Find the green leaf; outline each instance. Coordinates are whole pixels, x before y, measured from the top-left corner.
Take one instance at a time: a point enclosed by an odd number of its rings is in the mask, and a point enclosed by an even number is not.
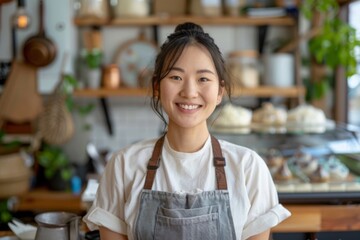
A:
[[[49,179],[53,178],[56,173],[56,172],[65,170],[69,170],[70,168],[70,163],[68,158],[61,148],[53,146],[50,146],[46,145],[43,149],[39,151],[38,158],[39,163],[44,169],[44,173],[46,178]]]
[[[62,169],[61,174],[62,179],[65,180],[70,180],[72,176],[72,174],[71,169]]]
[[[85,51],[84,54],[84,58],[85,62],[88,67],[88,68],[93,69],[100,68],[102,63],[102,59],[103,55],[100,49],[94,49],[90,51]]]
[[[77,108],[79,113],[81,114],[79,115],[85,116],[87,115],[94,110],[95,106],[95,104],[91,103],[90,104],[83,106],[78,106],[78,108]]]

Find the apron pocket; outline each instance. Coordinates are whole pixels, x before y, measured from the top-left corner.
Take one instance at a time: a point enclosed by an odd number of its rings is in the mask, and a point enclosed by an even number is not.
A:
[[[192,209],[167,209],[163,211],[159,209],[159,213],[156,218],[154,237],[155,240],[166,239],[178,240],[191,239],[203,240],[214,239],[218,239],[219,229],[219,215],[216,208],[211,207],[206,207],[207,212],[215,209],[217,211],[212,213],[202,214],[205,211],[204,208]],[[172,217],[161,215],[163,212],[176,217]],[[194,215],[196,212],[201,214],[199,215]],[[185,214],[181,216],[182,212]]]
[[[205,215],[212,213],[218,213],[218,206],[216,205],[211,205],[213,206],[208,206],[199,208],[183,209],[170,209],[162,207],[159,207],[157,214],[157,216],[162,216],[172,218],[187,218]]]

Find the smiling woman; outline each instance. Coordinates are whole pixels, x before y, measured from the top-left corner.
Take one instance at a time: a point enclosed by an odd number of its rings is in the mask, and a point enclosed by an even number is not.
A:
[[[160,49],[155,62],[154,74],[152,78],[152,107],[164,122],[166,133],[158,139],[144,140],[121,150],[108,162],[98,189],[97,195],[93,205],[84,219],[91,231],[99,227],[101,239],[167,239],[170,234],[173,239],[268,239],[271,228],[291,215],[279,202],[276,190],[267,166],[258,154],[247,148],[217,139],[210,135],[207,125],[207,120],[221,101],[225,90],[231,96],[231,85],[225,69],[225,62],[213,38],[203,31],[202,27],[193,23],[185,23],[177,26],[174,33],[170,35]]]

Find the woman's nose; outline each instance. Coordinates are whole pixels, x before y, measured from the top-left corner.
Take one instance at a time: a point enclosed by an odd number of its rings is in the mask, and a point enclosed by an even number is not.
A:
[[[187,80],[189,81],[184,81],[184,83],[181,90],[180,95],[183,97],[189,98],[193,98],[198,96],[198,88],[196,82],[197,81],[191,80]]]

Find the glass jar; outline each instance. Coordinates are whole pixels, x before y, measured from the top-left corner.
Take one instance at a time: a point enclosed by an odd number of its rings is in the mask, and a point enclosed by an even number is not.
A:
[[[228,60],[228,68],[231,79],[235,85],[243,87],[251,88],[258,87],[259,83],[259,77],[258,56],[258,52],[254,50],[241,50],[239,51],[234,51],[229,53]]]

